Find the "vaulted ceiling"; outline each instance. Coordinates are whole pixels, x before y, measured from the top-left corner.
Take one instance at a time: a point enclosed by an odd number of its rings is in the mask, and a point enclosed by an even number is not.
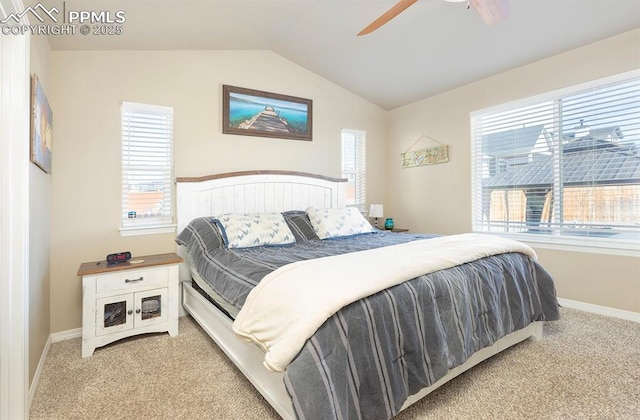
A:
[[[494,26],[486,26],[475,12],[466,8],[466,2],[453,3],[442,0],[420,0],[377,31],[365,36],[355,36],[359,31],[395,4],[394,0],[74,0],[59,1],[40,0],[47,8],[56,5],[62,11],[124,11],[123,35],[101,36],[80,34],[48,37],[53,50],[173,50],[178,49],[201,50],[270,50],[386,109],[392,109],[488,76],[640,27],[640,0],[511,0],[511,17]],[[37,1],[27,0],[26,5],[37,5]],[[640,38],[638,60],[640,68]]]

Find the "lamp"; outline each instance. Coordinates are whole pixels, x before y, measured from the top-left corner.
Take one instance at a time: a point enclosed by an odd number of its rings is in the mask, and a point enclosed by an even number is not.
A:
[[[383,205],[381,204],[371,204],[370,207],[369,211],[368,216],[371,217],[375,218],[375,227],[378,228],[377,223],[378,218],[383,217]]]

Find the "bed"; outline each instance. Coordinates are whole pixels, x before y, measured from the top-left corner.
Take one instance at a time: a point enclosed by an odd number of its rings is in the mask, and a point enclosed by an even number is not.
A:
[[[283,418],[391,418],[438,387],[491,356],[527,338],[541,339],[543,322],[560,318],[552,279],[523,245],[507,243],[496,237],[492,252],[476,254],[487,237],[475,235],[446,237],[378,231],[357,224],[356,231],[333,232],[333,215],[349,213],[344,207],[345,180],[297,172],[277,171],[250,171],[177,179],[178,251],[186,260],[180,272],[183,306]],[[232,247],[246,235],[232,236],[234,223],[246,223],[246,214],[257,214],[287,225],[284,242]],[[379,288],[364,292],[342,288],[343,277],[358,278],[364,288],[381,282]],[[443,253],[441,258],[404,270],[420,255]],[[337,289],[346,302],[325,301]],[[311,321],[299,322],[295,313],[308,312]],[[328,314],[318,318],[313,309]],[[295,284],[304,277],[304,288]],[[318,214],[330,221],[319,221]],[[395,278],[400,271],[405,278]]]

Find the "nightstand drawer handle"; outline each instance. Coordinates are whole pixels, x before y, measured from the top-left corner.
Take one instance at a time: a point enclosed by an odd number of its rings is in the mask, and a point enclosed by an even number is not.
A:
[[[144,279],[142,275],[140,278],[136,279],[127,279],[126,278],[125,283],[137,282],[145,280]]]

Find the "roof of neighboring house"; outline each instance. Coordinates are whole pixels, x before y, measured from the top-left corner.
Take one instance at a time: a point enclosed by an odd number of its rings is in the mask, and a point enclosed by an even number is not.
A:
[[[504,158],[532,152],[540,136],[543,132],[545,124],[536,125],[525,127],[488,134],[483,136],[483,153],[492,157]],[[619,139],[623,139],[623,134],[621,130],[618,126],[609,126],[607,127],[593,128],[583,127],[588,130],[585,136],[577,139],[590,139],[594,141],[607,139],[610,136],[614,135]],[[566,140],[574,140],[576,137],[576,132],[565,135]]]
[[[606,126],[608,127],[593,128],[589,128],[588,132],[586,132],[586,137],[594,139],[607,139],[609,136],[614,135],[619,139],[622,139],[624,136],[622,131],[619,126]],[[571,139],[575,139],[575,132],[565,137]],[[580,126],[575,129],[581,128]]]
[[[610,135],[615,134],[619,139],[623,139],[623,134],[621,129],[617,126],[610,127],[606,127],[594,129],[590,129],[590,137],[597,138],[605,138]]]
[[[483,147],[483,153],[492,157],[506,157],[531,152],[539,138],[544,128],[544,124],[537,125],[504,131],[483,135],[482,143]]]
[[[563,148],[562,168],[564,185],[570,186],[636,183],[640,182],[640,159],[633,145],[618,146],[610,142],[586,137],[567,143]],[[540,155],[531,162],[483,180],[483,187],[494,189],[549,187],[553,185],[553,155]]]

